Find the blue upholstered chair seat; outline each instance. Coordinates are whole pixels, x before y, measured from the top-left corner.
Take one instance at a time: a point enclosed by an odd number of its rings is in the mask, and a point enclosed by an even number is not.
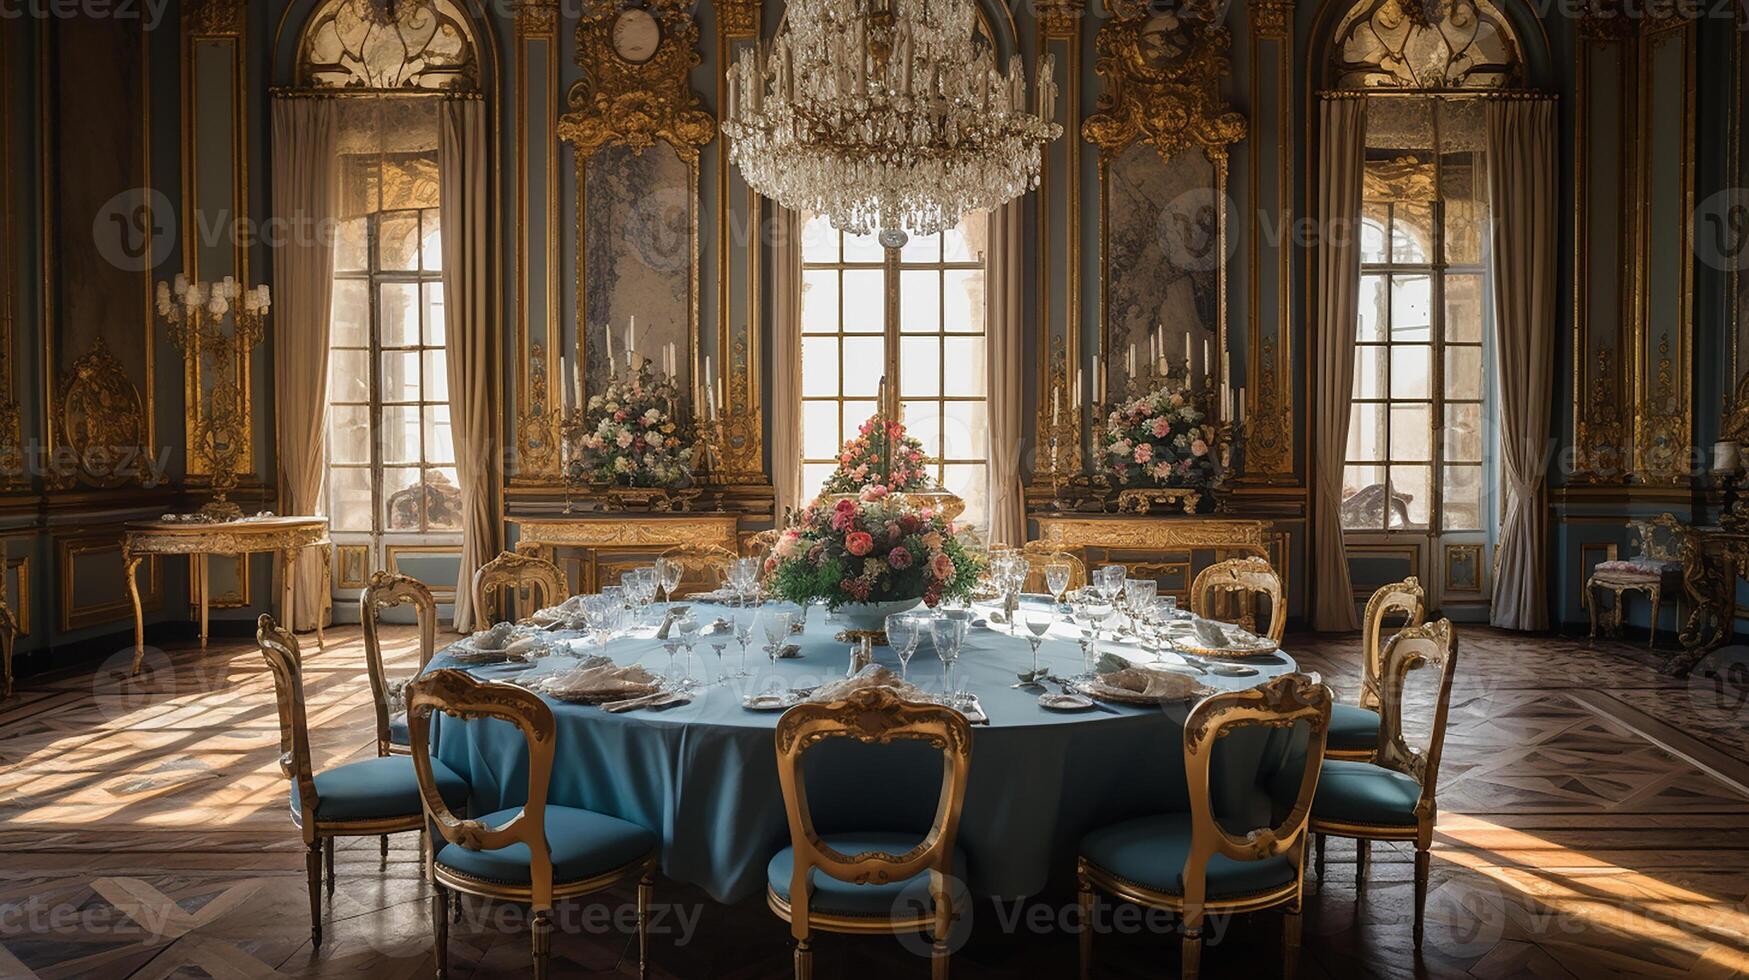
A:
[[[406,712],[401,712],[391,716],[389,720],[389,740],[392,745],[401,746],[410,746],[410,740],[409,727]]]
[[[1380,718],[1378,712],[1352,705],[1338,703],[1333,704],[1326,745],[1329,750],[1348,751],[1370,750],[1376,748]]]
[[[1183,873],[1192,838],[1192,816],[1188,813],[1173,813],[1137,818],[1090,832],[1081,841],[1080,854],[1092,865],[1106,873],[1157,892],[1174,895],[1183,895]],[[1218,854],[1211,857],[1207,867],[1207,894],[1209,898],[1243,896],[1269,891],[1294,881],[1294,868],[1285,855],[1257,861],[1240,861]]]
[[[619,818],[587,810],[549,804],[544,808],[545,834],[551,857],[555,885],[583,880],[619,869],[650,853],[657,845],[657,836],[646,828]],[[452,843],[437,851],[435,863],[468,877],[501,884],[529,884],[531,854],[527,845],[519,842],[496,850],[474,851]],[[489,827],[500,827],[514,818],[522,809],[518,807],[493,812],[478,818]]]
[[[348,763],[317,773],[313,777],[318,798],[316,817],[319,822],[354,821],[419,816],[423,809],[412,759],[406,756],[391,756]],[[434,780],[451,809],[462,809],[470,795],[467,782],[440,761],[432,760]],[[294,813],[300,812],[299,795],[295,781],[291,789],[291,801]]]
[[[1414,810],[1420,795],[1420,787],[1416,780],[1405,774],[1364,762],[1327,759],[1322,765],[1312,809],[1313,820],[1387,827],[1413,827],[1417,822]]]
[[[927,871],[904,880],[880,884],[859,884],[841,881],[815,868],[812,874],[814,888],[809,907],[811,914],[848,917],[889,918],[923,912],[923,907],[910,905],[909,898],[913,896],[920,902],[927,900]],[[896,833],[869,832],[821,835],[826,845],[847,856],[868,852],[880,852],[897,855],[907,853],[921,842],[921,836]],[[768,880],[771,890],[785,902],[789,902],[794,866],[793,847],[784,847],[768,863]],[[953,858],[955,872],[963,875],[966,864],[964,854],[956,847]],[[908,901],[895,907],[903,895]]]

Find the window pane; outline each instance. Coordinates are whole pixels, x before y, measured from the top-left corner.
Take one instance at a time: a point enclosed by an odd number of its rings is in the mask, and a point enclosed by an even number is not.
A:
[[[423,528],[423,508],[421,504],[423,481],[421,470],[416,468],[384,468],[383,475],[384,509],[384,529],[395,531],[417,531]]]
[[[1398,342],[1427,342],[1431,340],[1431,316],[1432,296],[1431,277],[1423,275],[1396,275],[1392,277],[1390,327],[1392,340]]]
[[[811,263],[826,262],[837,262],[839,255],[839,233],[831,227],[828,219],[820,215],[808,215],[802,229],[801,250],[803,262]]]
[[[1447,531],[1468,530],[1478,530],[1482,529],[1481,502],[1482,468],[1478,466],[1448,466],[1444,467],[1442,494],[1442,529]]]
[[[941,403],[943,439],[943,457],[950,459],[983,459],[987,456],[988,434],[987,405],[982,401],[949,402]]]
[[[1433,207],[1431,201],[1397,201],[1393,211],[1392,242],[1392,260],[1399,263],[1418,264],[1433,261]]]
[[[843,261],[847,263],[879,263],[885,260],[885,250],[879,243],[877,236],[872,234],[863,236],[843,235]]]
[[[1346,454],[1348,461],[1383,461],[1386,457],[1385,407],[1378,403],[1356,403],[1351,406],[1351,414]]]
[[[1451,342],[1464,343],[1482,343],[1484,317],[1482,276],[1478,274],[1452,274],[1445,276],[1444,285],[1445,291],[1446,339]]]
[[[367,219],[363,216],[339,220],[335,244],[334,266],[335,272],[361,272],[367,270],[369,265],[369,247]]]
[[[816,459],[830,458],[836,455],[841,447],[838,437],[839,433],[838,404],[833,401],[804,401],[802,405],[802,450],[805,458]]]
[[[1478,404],[1452,404],[1445,407],[1444,455],[1448,462],[1482,462],[1484,409]]]
[[[447,405],[429,405],[424,408],[424,461],[428,463],[452,464],[456,462],[453,440],[450,409]]]
[[[982,269],[964,270],[946,270],[943,276],[944,318],[945,329],[950,332],[981,333],[985,330],[985,275]]]
[[[838,340],[833,337],[803,337],[802,342],[802,395],[807,396],[834,396],[838,395]]]
[[[1430,515],[1431,487],[1431,468],[1427,466],[1402,466],[1392,465],[1390,469],[1390,483],[1394,502],[1391,526],[1427,527]],[[1397,507],[1398,502],[1407,508],[1408,525],[1399,525],[1401,517]]]
[[[418,401],[421,397],[419,353],[415,351],[386,351],[381,354],[382,364],[381,399],[384,403]]]
[[[328,452],[331,463],[369,464],[370,460],[369,406],[338,405],[330,407],[329,418]]]
[[[946,369],[944,392],[947,396],[984,397],[986,387],[986,341],[982,336],[972,337],[947,337],[943,343],[943,356]]]
[[[1360,400],[1386,397],[1388,373],[1388,347],[1363,345],[1356,348],[1355,359],[1355,380],[1353,397]]]
[[[927,457],[936,458],[941,455],[941,440],[940,435],[941,421],[938,401],[906,401],[901,404],[902,420],[910,434],[919,440]]]
[[[1391,348],[1391,362],[1390,393],[1392,398],[1427,398],[1431,396],[1431,348],[1424,346],[1398,346]]]
[[[385,347],[417,346],[421,341],[419,318],[420,314],[419,285],[412,283],[384,283],[379,286],[379,319],[381,331],[381,344]]]
[[[425,283],[421,288],[425,306],[424,343],[440,347],[446,344],[443,288],[442,283]]]
[[[987,526],[988,501],[987,469],[983,464],[969,465],[950,465],[943,466],[941,480],[944,489],[962,499],[966,506],[963,515],[957,519],[960,523],[972,524],[981,527]]]
[[[943,233],[943,260],[949,262],[960,262],[981,261],[982,257],[979,253],[982,241],[987,237],[980,226],[973,226],[972,230],[968,232],[968,224],[974,221],[983,226],[987,226],[987,212],[981,212],[974,216],[970,215],[959,225]],[[975,235],[980,244],[978,248],[974,248],[972,239]]]
[[[881,333],[884,328],[885,307],[884,274],[881,270],[846,270],[843,274],[843,330],[848,333]]]
[[[437,272],[442,270],[442,254],[439,212],[437,208],[424,209],[420,214],[422,225],[421,256],[422,268],[428,272]]]
[[[900,394],[905,397],[936,396],[941,395],[941,341],[935,337],[903,337],[900,342]]]
[[[1389,459],[1394,462],[1432,460],[1431,407],[1425,404],[1392,404],[1390,410]]]
[[[436,531],[461,529],[460,493],[456,470],[452,467],[442,467],[425,470],[425,480],[426,530]]]
[[[1361,233],[1361,263],[1384,263],[1390,261],[1386,246],[1389,224],[1389,205],[1384,202],[1363,202]]]
[[[900,260],[904,263],[935,263],[941,261],[942,238],[940,234],[926,236],[912,235],[900,250]]]
[[[336,467],[329,470],[328,492],[330,521],[334,531],[372,531],[371,517],[372,503],[370,469],[362,467]]]
[[[1441,191],[1445,201],[1444,227],[1446,262],[1453,264],[1481,264],[1483,252],[1483,220],[1486,214],[1485,191],[1481,179],[1480,152],[1445,153],[1441,176]]]
[[[444,349],[427,349],[422,352],[424,371],[423,379],[424,383],[423,399],[430,402],[448,402],[447,354]]]
[[[1349,465],[1344,469],[1343,502],[1340,511],[1344,527],[1352,529],[1377,529],[1383,527],[1381,503],[1384,498],[1385,466]]]
[[[421,410],[414,406],[388,406],[381,410],[379,428],[382,460],[385,464],[416,463],[421,462],[421,439],[422,425]]]
[[[911,333],[934,333],[939,329],[941,317],[941,274],[934,270],[905,270],[900,273],[900,331]]]
[[[1445,394],[1447,398],[1460,399],[1481,399],[1483,391],[1483,376],[1482,351],[1480,347],[1455,346],[1446,348],[1445,379]]]
[[[836,332],[838,328],[838,272],[834,270],[805,270],[803,274],[801,318],[803,332]]]
[[[885,341],[881,336],[867,337],[856,336],[843,338],[844,374],[842,381],[844,395],[872,397],[877,395],[885,361]]]
[[[334,281],[331,308],[331,345],[338,347],[365,347],[369,345],[369,286],[367,281],[339,279]]]
[[[837,463],[806,464],[803,467],[803,492],[805,498],[810,499],[817,495],[825,482],[835,472]]]
[[[330,355],[329,402],[355,402],[368,403],[370,397],[369,382],[369,352],[362,350],[333,350]]]
[[[1358,342],[1382,342],[1388,339],[1387,334],[1389,310],[1389,276],[1381,274],[1364,274],[1361,278],[1359,301],[1359,317],[1356,336]]]
[[[382,214],[378,220],[378,268],[385,271],[416,271],[419,267],[420,240],[419,215],[415,210]]]
[[[872,417],[876,410],[876,402],[869,400],[848,400],[843,403],[842,424],[840,431],[839,447],[857,434],[862,424]]]

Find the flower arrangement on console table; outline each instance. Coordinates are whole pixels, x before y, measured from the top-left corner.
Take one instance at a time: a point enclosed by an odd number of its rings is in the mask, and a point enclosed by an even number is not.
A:
[[[589,398],[582,411],[573,413],[565,428],[571,454],[565,472],[567,485],[590,488],[612,487],[675,490],[692,486],[696,436],[691,421],[681,407],[678,388],[668,374],[653,371],[646,358],[634,369],[611,377],[605,389]]]
[[[927,469],[928,459],[919,440],[908,434],[903,423],[877,412],[860,426],[858,433],[841,448],[838,467],[822,486],[820,500],[828,504],[859,495],[866,487],[878,487],[901,496],[904,502],[917,509],[931,510],[948,520],[956,519],[964,510],[964,501],[936,486]]]
[[[983,569],[983,559],[964,544],[953,521],[932,509],[913,507],[904,497],[872,485],[855,496],[828,502],[823,498],[805,508],[779,538],[766,562],[769,590],[796,604],[822,600],[855,630],[877,632],[883,628],[885,616],[924,604],[935,606],[945,597],[969,597]]]
[[[1214,421],[1212,391],[1192,392],[1178,376],[1155,375],[1147,379],[1153,385],[1109,407],[1098,436],[1100,469],[1119,489],[1118,510],[1145,513],[1153,502],[1182,503],[1185,513],[1194,513],[1205,496],[1225,484],[1236,434],[1233,425]]]

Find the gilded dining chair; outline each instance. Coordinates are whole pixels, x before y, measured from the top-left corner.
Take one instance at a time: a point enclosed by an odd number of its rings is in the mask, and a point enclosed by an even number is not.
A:
[[[406,756],[375,757],[313,772],[302,678],[302,663],[298,640],[264,613],[258,620],[257,642],[274,679],[280,730],[280,768],[291,783],[291,816],[305,843],[313,944],[322,943],[320,892],[325,861],[330,895],[334,889],[334,840],[339,837],[363,837],[421,830],[424,826],[420,775],[416,775],[414,761]],[[439,762],[429,768],[428,779],[434,791],[451,806],[465,806],[469,792],[466,782]]]
[[[538,695],[513,685],[480,681],[463,671],[444,669],[420,675],[407,688],[412,756],[426,815],[446,843],[428,851],[428,876],[435,886],[431,904],[438,978],[447,976],[448,905],[451,892],[531,906],[534,977],[547,977],[553,903],[588,895],[627,881],[636,881],[640,977],[647,976],[649,905],[657,862],[658,836],[646,828],[606,814],[546,802],[555,755],[556,723],[550,707]],[[458,818],[441,786],[442,763],[431,755],[431,720],[438,713],[461,719],[495,719],[516,727],[525,739],[528,759],[526,803],[468,819]]]
[[[777,765],[792,841],[768,862],[768,905],[779,918],[789,922],[795,943],[794,972],[797,980],[811,978],[813,930],[849,934],[899,934],[925,932],[932,937],[931,967],[933,980],[946,980],[949,968],[948,931],[955,920],[947,879],[965,872],[965,862],[955,845],[971,761],[971,731],[963,716],[947,707],[906,702],[889,688],[874,687],[857,690],[840,702],[802,704],[785,711],[776,728]],[[803,762],[804,752],[826,740],[842,738],[873,745],[900,741],[921,742],[939,749],[944,762],[938,806],[930,828],[922,835],[888,832],[820,832],[813,823],[807,800]],[[929,897],[929,904],[900,901],[912,895]]]
[[[570,598],[564,573],[555,564],[542,558],[505,551],[478,569],[471,583],[474,609],[481,612],[483,623],[497,621],[497,600],[502,589],[511,589],[513,594],[512,610],[516,599],[525,589],[536,588],[542,593],[535,608],[549,607]]]
[[[693,544],[668,548],[659,557],[664,560],[678,563],[682,570],[680,591],[683,593],[720,588],[726,581],[731,564],[739,556],[722,547],[708,544]]]
[[[1287,611],[1280,578],[1265,558],[1253,556],[1217,562],[1203,569],[1194,579],[1190,594],[1191,609],[1198,616],[1214,619],[1221,618],[1223,597],[1238,601],[1240,614],[1238,622],[1247,629],[1256,631],[1250,601],[1260,595],[1268,599],[1270,607],[1270,623],[1264,635],[1279,643],[1284,633]]]
[[[1061,551],[1045,542],[1028,542],[1021,550],[1028,563],[1029,569],[1024,591],[1041,594],[1049,592],[1046,583],[1046,566],[1055,563],[1067,564],[1070,568],[1070,576],[1067,591],[1074,592],[1087,586],[1088,578],[1085,564],[1079,556],[1069,552]]]
[[[4,673],[0,680],[0,700],[10,699],[14,689],[13,660],[16,641],[20,630],[17,618],[4,599],[0,599],[0,672]]]
[[[1369,599],[1363,619],[1362,685],[1355,705],[1338,703],[1333,706],[1326,758],[1371,762],[1379,742],[1379,677],[1384,638],[1385,618],[1394,614],[1403,616],[1405,628],[1419,625],[1423,619],[1425,594],[1416,577],[1410,577],[1403,581],[1381,587]]]
[[[1181,976],[1188,979],[1199,975],[1202,925],[1206,917],[1280,908],[1285,910],[1283,976],[1292,977],[1298,961],[1305,848],[1309,814],[1317,790],[1332,696],[1313,674],[1282,675],[1259,687],[1211,695],[1196,705],[1186,719],[1183,753],[1190,794],[1190,812],[1139,817],[1091,832],[1082,839],[1077,867],[1081,922],[1093,922],[1095,889],[1143,906],[1178,913],[1183,924]],[[1215,749],[1229,733],[1250,726],[1281,728],[1303,724],[1308,732],[1306,756],[1295,799],[1276,825],[1236,835],[1216,819],[1210,771]],[[1080,937],[1081,977],[1091,975],[1093,930],[1083,928]]]
[[[1436,785],[1457,655],[1457,639],[1449,619],[1441,621],[1400,631],[1384,646],[1379,677],[1380,744],[1373,762],[1329,760],[1324,763],[1312,812],[1312,832],[1317,835],[1317,867],[1322,878],[1325,836],[1351,837],[1357,841],[1357,880],[1365,881],[1370,841],[1410,841],[1415,847],[1414,942],[1421,943],[1433,828],[1437,817]],[[1403,732],[1403,693],[1408,674],[1417,669],[1435,669],[1440,673],[1427,747],[1421,752],[1407,744]]]
[[[382,610],[408,604],[413,607],[419,631],[419,669],[423,670],[434,656],[437,624],[437,607],[433,595],[424,584],[411,577],[379,570],[373,574],[359,599],[367,668],[373,694],[376,720],[376,742],[378,756],[403,755],[410,753],[404,699],[393,696],[384,670],[378,618]]]

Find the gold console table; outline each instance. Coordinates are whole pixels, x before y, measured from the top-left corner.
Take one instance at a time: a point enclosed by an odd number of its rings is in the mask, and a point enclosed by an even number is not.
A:
[[[257,553],[278,553],[281,561],[281,620],[289,629],[295,597],[295,571],[303,549],[320,547],[325,595],[330,586],[331,570],[327,519],[318,517],[291,516],[252,518],[220,522],[140,521],[126,524],[122,548],[123,567],[133,605],[135,649],[132,673],[139,673],[144,654],[143,612],[136,573],[139,565],[148,556],[187,556],[190,561],[190,580],[198,597],[200,645],[206,647],[208,636],[209,617],[208,558],[214,555],[239,557]],[[318,647],[325,645],[320,616],[316,628]]]
[[[1032,514],[1039,528],[1038,539],[1053,549],[1077,554],[1090,570],[1102,564],[1122,564],[1130,567],[1132,577],[1158,579],[1161,595],[1174,594],[1186,601],[1195,574],[1202,567],[1227,558],[1255,555],[1270,559],[1286,586],[1285,556],[1271,556],[1271,525],[1269,521],[1215,516],[1144,516],[1129,514],[1077,515]]]
[[[651,563],[667,549],[687,545],[713,545],[739,554],[739,516],[731,513],[689,513],[635,512],[627,513],[593,513],[546,517],[510,517],[506,520],[518,530],[516,552],[555,561],[559,548],[581,550],[580,581],[572,584],[576,593],[597,592],[601,585],[616,583],[620,572]],[[695,586],[706,583],[683,583]]]

